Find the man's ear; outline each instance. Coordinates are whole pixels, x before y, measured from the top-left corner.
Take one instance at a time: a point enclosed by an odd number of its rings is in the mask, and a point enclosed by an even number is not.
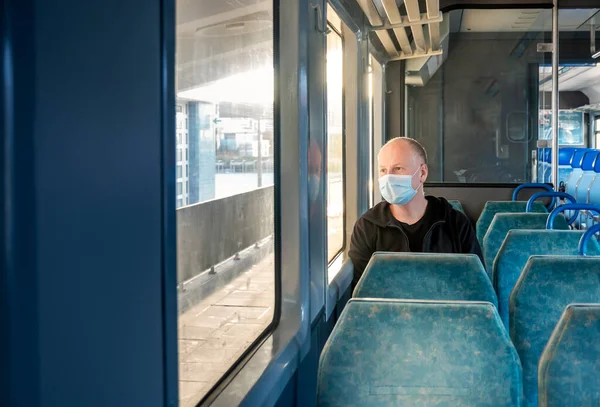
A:
[[[428,168],[427,164],[423,164],[421,170],[422,172],[421,181],[423,184],[426,180],[428,175]]]

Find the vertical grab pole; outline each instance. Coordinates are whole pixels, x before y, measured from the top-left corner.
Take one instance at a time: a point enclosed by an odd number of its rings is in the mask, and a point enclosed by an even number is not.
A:
[[[559,156],[559,71],[559,19],[558,0],[553,0],[552,27],[552,41],[553,45],[552,60],[552,146],[552,168],[551,166],[552,179],[555,191],[559,190],[558,174]]]

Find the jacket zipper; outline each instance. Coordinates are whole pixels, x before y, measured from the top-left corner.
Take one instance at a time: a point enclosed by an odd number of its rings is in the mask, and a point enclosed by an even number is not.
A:
[[[397,229],[401,232],[403,236],[407,246],[410,251],[410,242],[408,238],[408,237],[404,231],[401,226],[391,223],[388,225],[390,226]]]
[[[437,221],[430,227],[423,240],[422,245],[423,252],[425,252],[426,246],[426,244],[434,228],[437,226],[445,223],[445,221]]]

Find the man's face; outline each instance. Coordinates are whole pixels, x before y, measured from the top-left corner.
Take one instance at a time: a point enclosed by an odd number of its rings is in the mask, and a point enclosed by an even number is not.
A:
[[[423,162],[421,157],[415,152],[410,144],[402,140],[397,140],[385,146],[378,155],[379,171],[378,178],[388,174],[401,175],[409,175],[413,176],[412,181],[412,186],[416,189],[421,183],[425,182],[427,175],[427,166]]]

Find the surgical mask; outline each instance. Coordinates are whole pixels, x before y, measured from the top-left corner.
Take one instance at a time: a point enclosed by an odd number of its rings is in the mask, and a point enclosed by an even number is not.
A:
[[[418,191],[412,187],[412,177],[420,170],[420,166],[412,175],[404,175],[388,174],[379,178],[379,184],[381,195],[388,203],[396,205],[403,205],[411,201]]]
[[[319,177],[315,174],[311,174],[310,176],[309,174],[308,186],[309,202],[314,202],[317,198],[319,191],[319,187],[320,181]]]

